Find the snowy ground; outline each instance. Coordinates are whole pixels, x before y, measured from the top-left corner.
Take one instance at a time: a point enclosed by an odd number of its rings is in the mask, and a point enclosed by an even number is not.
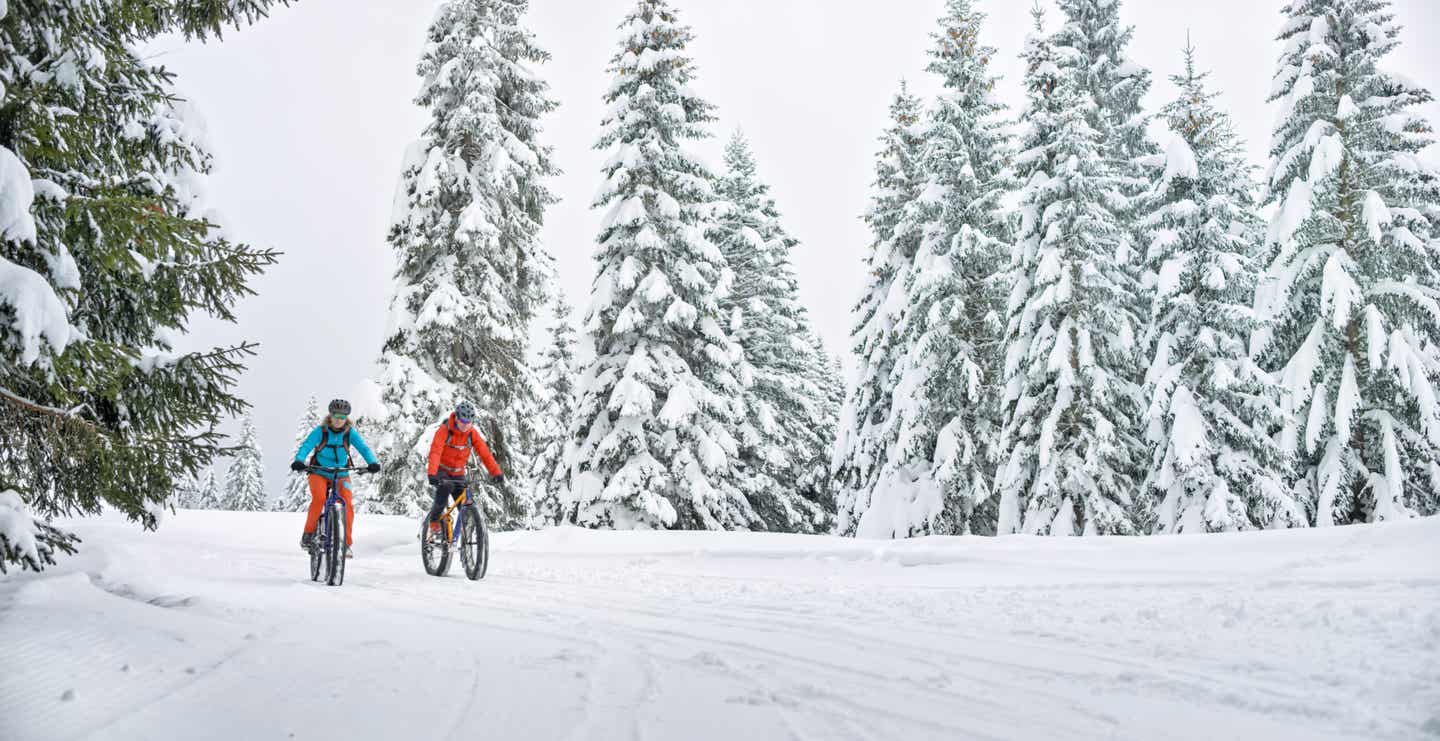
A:
[[[600,533],[567,529],[497,537],[490,576],[478,583],[423,574],[410,521],[361,515],[348,584],[338,589],[309,583],[295,515],[182,512],[150,535],[112,518],[81,522],[85,553],[44,576],[0,577],[0,739],[573,739],[1356,738],[1440,738],[1440,519],[1323,531],[1137,539],[937,539],[896,543],[749,534]]]

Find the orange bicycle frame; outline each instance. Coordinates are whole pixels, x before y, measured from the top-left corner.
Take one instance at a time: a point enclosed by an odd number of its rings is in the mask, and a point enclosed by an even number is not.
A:
[[[465,505],[468,492],[468,486],[454,496],[454,501],[444,513],[441,520],[444,523],[445,533],[447,541],[453,541],[454,535],[452,513],[459,508]]]

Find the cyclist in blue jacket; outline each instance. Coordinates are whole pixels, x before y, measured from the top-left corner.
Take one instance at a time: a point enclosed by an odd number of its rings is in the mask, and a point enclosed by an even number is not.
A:
[[[380,464],[349,418],[352,404],[342,398],[330,401],[326,419],[305,438],[296,454],[290,469],[299,472],[307,469],[306,457],[313,453],[308,465],[335,468],[349,468],[354,464],[349,449],[353,445],[367,464],[367,473],[380,472]],[[328,482],[335,479],[337,492],[344,502],[346,509],[346,534],[345,557],[352,557],[351,551],[354,514],[349,474],[312,471],[308,481],[312,497],[301,541],[301,549],[310,548],[325,500]]]

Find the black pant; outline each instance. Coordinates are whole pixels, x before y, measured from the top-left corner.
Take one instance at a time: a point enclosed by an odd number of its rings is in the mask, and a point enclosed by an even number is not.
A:
[[[466,485],[465,479],[461,478],[455,479],[441,478],[439,484],[437,484],[433,503],[428,516],[429,522],[438,522],[450,502],[451,497],[462,491]]]

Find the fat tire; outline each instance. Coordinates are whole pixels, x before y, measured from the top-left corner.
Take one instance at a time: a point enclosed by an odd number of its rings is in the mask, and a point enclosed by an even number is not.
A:
[[[489,545],[488,530],[476,506],[467,506],[462,511],[460,521],[460,555],[465,574],[471,580],[483,579],[488,568]]]
[[[310,563],[310,574],[312,581],[318,582],[320,580],[322,561],[322,556],[321,549],[318,542],[319,534],[318,529],[317,532],[312,534],[311,542],[308,548]]]
[[[336,575],[340,560],[343,560],[343,545],[340,540],[340,529],[333,507],[327,514],[325,532],[326,580],[327,585],[336,586]]]
[[[335,529],[337,534],[335,551],[336,565],[334,577],[331,583],[332,586],[339,586],[343,585],[346,573],[347,560],[346,553],[346,543],[348,539],[348,529],[345,514],[345,508],[343,504],[337,504],[332,510],[331,515],[336,524]]]
[[[427,574],[437,577],[444,577],[448,571],[451,555],[450,543],[448,537],[439,542],[432,541],[429,531],[428,519],[421,519],[421,552],[422,564]]]

